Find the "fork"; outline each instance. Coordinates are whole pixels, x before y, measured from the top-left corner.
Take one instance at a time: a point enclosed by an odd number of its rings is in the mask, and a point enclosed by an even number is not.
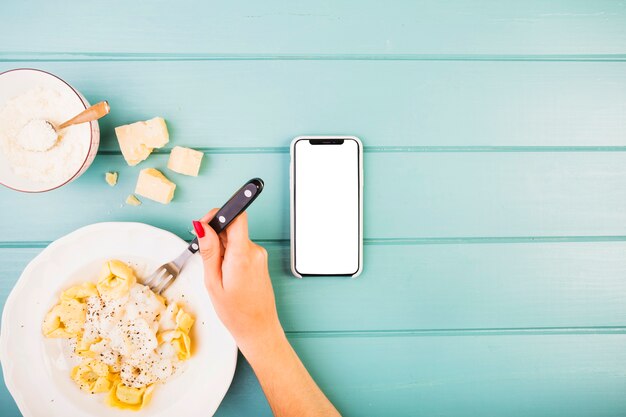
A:
[[[209,222],[209,226],[218,234],[227,228],[229,224],[251,204],[256,199],[263,189],[264,185],[263,181],[259,178],[255,178],[250,180],[234,193],[228,201],[223,205]],[[155,294],[160,294],[168,288],[178,276],[183,266],[189,258],[199,250],[199,244],[197,236],[180,255],[172,261],[164,264],[161,266],[145,280],[144,285],[148,286]]]

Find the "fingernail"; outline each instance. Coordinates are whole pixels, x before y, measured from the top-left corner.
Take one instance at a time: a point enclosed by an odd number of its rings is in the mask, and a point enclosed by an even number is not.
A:
[[[202,238],[205,236],[205,232],[202,225],[199,221],[194,220],[192,223],[195,231],[198,238]]]

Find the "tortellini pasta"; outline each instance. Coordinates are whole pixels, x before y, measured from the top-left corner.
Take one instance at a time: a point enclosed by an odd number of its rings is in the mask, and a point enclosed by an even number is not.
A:
[[[45,318],[42,327],[43,332],[46,337],[57,338],[70,338],[77,337],[81,331],[83,325],[85,321],[86,313],[86,305],[74,299],[61,300],[57,305],[52,308]]]
[[[66,290],[61,294],[61,299],[66,300],[73,299],[81,303],[85,303],[87,298],[91,297],[98,296],[98,291],[95,285],[91,282],[87,282],[80,285],[73,286]]]
[[[166,313],[163,318],[161,325],[164,329],[159,335],[159,342],[169,343],[176,353],[179,360],[187,360],[191,355],[191,341],[189,336],[189,332],[194,322],[192,317],[176,304],[171,304],[168,308]]]
[[[179,360],[187,360],[191,355],[191,343],[189,335],[180,330],[171,330],[163,332],[160,336],[160,339],[164,342],[171,344],[175,351]]]
[[[152,395],[154,384],[139,388],[135,388],[124,385],[122,381],[118,379],[113,385],[113,388],[109,391],[108,402],[109,405],[123,409],[127,409],[136,411],[141,409],[144,405],[148,403]]]
[[[112,380],[114,376],[109,371],[109,367],[103,363],[93,359],[86,359],[81,364],[74,367],[71,372],[71,377],[83,391],[94,393],[101,393],[110,391],[112,387]]]
[[[161,317],[160,322],[160,329],[163,331],[180,329],[183,332],[188,334],[194,322],[193,318],[175,303],[171,303]]]
[[[99,343],[102,340],[99,338],[94,340],[90,340],[81,335],[76,340],[75,353],[80,356],[88,358],[92,358],[96,357],[98,353],[90,349],[92,345]]]
[[[176,324],[178,329],[184,333],[188,335],[192,326],[194,322],[193,318],[180,307],[176,316]]]
[[[105,263],[100,273],[97,285],[97,289],[101,297],[108,300],[114,299],[118,299],[129,293],[130,289],[136,282],[136,278],[133,271],[129,266],[122,262],[117,260],[112,260]]]
[[[59,301],[47,314],[42,325],[42,331],[45,337],[71,339],[73,351],[80,363],[72,369],[70,376],[81,390],[91,393],[108,393],[107,402],[111,406],[138,411],[148,403],[157,384],[163,383],[174,373],[181,362],[191,358],[191,341],[190,334],[194,321],[191,315],[175,302],[170,303],[160,295],[155,294],[148,288],[138,283],[134,271],[126,264],[118,260],[109,260],[103,265],[96,284],[88,282],[73,286],[62,292]]]

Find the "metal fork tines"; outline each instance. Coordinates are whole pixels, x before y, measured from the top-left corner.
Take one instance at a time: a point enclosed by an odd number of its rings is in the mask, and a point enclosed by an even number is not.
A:
[[[148,287],[157,294],[160,294],[170,286],[178,276],[182,267],[189,257],[199,250],[197,240],[194,239],[181,255],[179,255],[176,259],[161,266],[142,283]]]

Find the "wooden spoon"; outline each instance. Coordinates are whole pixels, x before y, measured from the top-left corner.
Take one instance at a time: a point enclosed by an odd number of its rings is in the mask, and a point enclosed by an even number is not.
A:
[[[57,132],[69,126],[93,121],[101,118],[108,114],[110,110],[110,107],[107,101],[102,101],[86,109],[77,115],[55,128]],[[51,122],[47,122],[49,123],[54,127]]]
[[[54,146],[58,139],[58,132],[63,129],[69,126],[93,121],[101,118],[109,113],[110,107],[107,101],[102,101],[86,109],[70,119],[56,126],[49,121],[41,119],[34,119],[30,121],[21,129],[16,138],[17,143],[23,148],[30,151],[45,152]]]

